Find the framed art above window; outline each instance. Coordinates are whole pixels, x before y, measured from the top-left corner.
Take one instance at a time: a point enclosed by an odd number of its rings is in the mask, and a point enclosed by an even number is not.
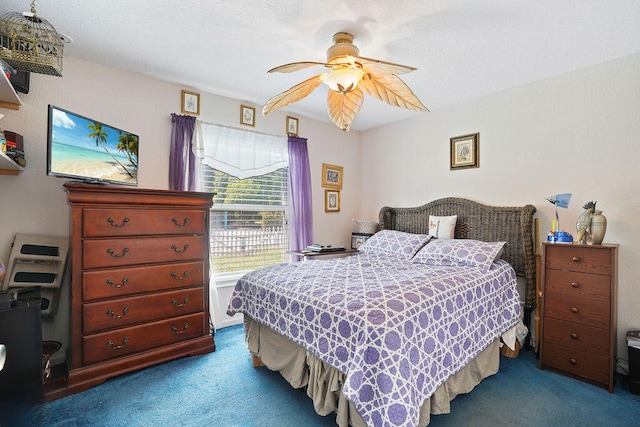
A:
[[[479,133],[472,134],[450,138],[450,170],[473,168],[479,168]]]
[[[286,120],[286,133],[289,135],[298,136],[298,119],[287,115]]]
[[[255,108],[253,107],[248,106],[244,105],[241,105],[240,116],[240,123],[244,125],[253,126],[255,126]]]
[[[182,110],[181,108],[183,114],[196,115],[200,115],[200,94],[190,91],[182,90]]]

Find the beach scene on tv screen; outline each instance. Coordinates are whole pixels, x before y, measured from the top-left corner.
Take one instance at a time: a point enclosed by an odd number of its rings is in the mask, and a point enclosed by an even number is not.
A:
[[[51,134],[51,172],[56,174],[76,176],[80,178],[137,184],[138,160],[138,137],[132,134],[77,115],[54,108],[52,112]]]

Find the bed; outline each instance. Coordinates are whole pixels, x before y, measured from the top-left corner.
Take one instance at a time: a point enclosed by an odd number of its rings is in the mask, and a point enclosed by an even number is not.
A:
[[[449,402],[457,395],[471,391],[480,381],[498,371],[500,337],[514,328],[520,320],[520,297],[517,290],[516,276],[523,276],[525,283],[525,304],[535,298],[535,258],[533,244],[533,206],[513,207],[495,207],[460,198],[444,198],[413,208],[382,208],[379,215],[379,231],[363,245],[357,255],[335,259],[283,264],[253,271],[239,280],[230,301],[227,314],[244,313],[247,345],[256,365],[262,364],[281,373],[294,388],[305,388],[320,416],[336,412],[336,423],[341,426],[380,425],[425,426],[431,414],[449,413]],[[455,216],[452,239],[431,238],[429,224]]]

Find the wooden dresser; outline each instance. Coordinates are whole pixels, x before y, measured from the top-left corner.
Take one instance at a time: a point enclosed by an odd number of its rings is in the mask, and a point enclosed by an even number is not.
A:
[[[617,262],[618,254],[618,245],[599,245],[557,244],[543,243],[541,284],[542,294],[542,308],[540,354],[539,363],[541,369],[548,369],[607,388],[609,392],[613,392],[614,386],[616,335]]]
[[[209,324],[209,249],[208,224],[212,195],[203,193],[151,190],[124,187],[65,184],[71,209],[71,242],[70,277],[71,285],[70,342],[68,393],[76,393],[103,382],[107,378],[187,355],[203,354],[216,350]]]

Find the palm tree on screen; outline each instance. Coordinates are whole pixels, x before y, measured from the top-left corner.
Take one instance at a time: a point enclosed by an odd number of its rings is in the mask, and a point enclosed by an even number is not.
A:
[[[138,164],[137,158],[138,150],[138,140],[137,136],[128,133],[120,132],[119,134],[118,141],[119,141],[116,147],[119,151],[124,153],[127,157],[132,165],[137,168]]]
[[[106,142],[108,134],[104,129],[102,124],[97,122],[93,122],[88,125],[88,127],[92,132],[87,136],[91,139],[95,139],[96,147],[102,146],[103,148],[113,159],[132,179],[134,178],[125,165],[124,165],[110,152],[106,146]]]

